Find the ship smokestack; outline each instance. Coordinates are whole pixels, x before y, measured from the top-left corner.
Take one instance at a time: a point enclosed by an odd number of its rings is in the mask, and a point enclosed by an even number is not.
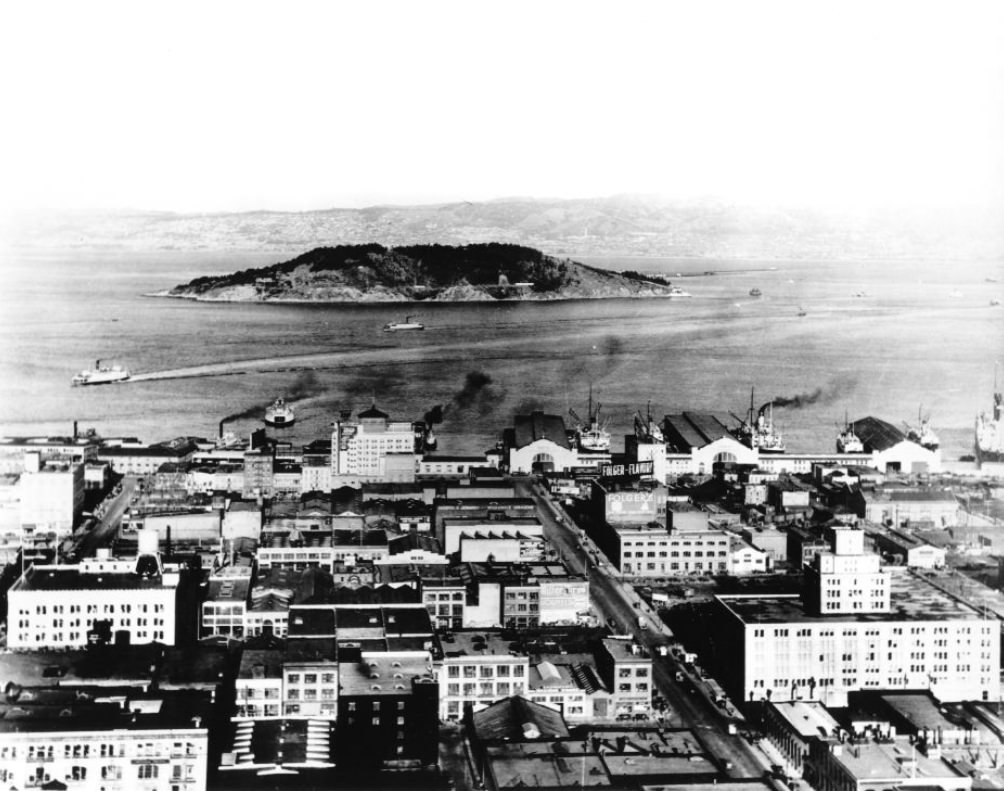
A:
[[[224,435],[224,425],[226,418],[220,421],[219,425],[218,434],[219,438],[222,439]]]

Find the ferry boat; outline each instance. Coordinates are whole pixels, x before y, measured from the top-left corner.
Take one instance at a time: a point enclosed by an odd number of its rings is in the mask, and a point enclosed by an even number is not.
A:
[[[278,397],[265,411],[264,422],[269,425],[277,427],[282,427],[292,425],[295,421],[295,414],[292,408],[286,403],[282,397]]]
[[[751,387],[751,396],[750,405],[745,421],[732,413],[733,417],[740,422],[740,426],[733,432],[738,440],[749,447],[762,453],[775,454],[784,453],[786,449],[782,436],[773,423],[773,402],[769,401],[755,411],[754,402],[754,391]]]
[[[418,322],[411,321],[411,316],[407,316],[403,322],[393,322],[385,324],[384,331],[401,331],[424,330],[424,325]]]
[[[599,416],[602,405],[597,402],[594,410],[592,398],[592,391],[590,386],[588,408],[588,421],[583,421],[573,409],[569,408],[569,413],[576,423],[576,427],[573,433],[580,450],[598,452],[605,452],[610,450],[610,435],[605,426],[600,424]]]
[[[986,463],[1004,463],[1004,405],[1004,397],[997,383],[997,372],[995,366],[995,378],[993,398],[993,407],[990,416],[983,411],[977,416],[975,434],[975,454],[976,460],[979,465]]]
[[[95,362],[94,370],[84,370],[72,377],[71,386],[79,386],[108,384],[126,381],[131,377],[129,371],[121,366],[117,365],[102,367],[100,359]]]

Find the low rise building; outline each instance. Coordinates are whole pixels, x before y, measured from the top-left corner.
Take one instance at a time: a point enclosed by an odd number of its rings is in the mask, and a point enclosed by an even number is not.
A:
[[[509,651],[509,641],[501,639],[497,633],[455,632],[443,637],[444,659],[438,670],[440,693],[440,719],[458,721],[469,704],[475,712],[485,708],[499,699],[514,695],[526,696],[530,662],[526,655]]]

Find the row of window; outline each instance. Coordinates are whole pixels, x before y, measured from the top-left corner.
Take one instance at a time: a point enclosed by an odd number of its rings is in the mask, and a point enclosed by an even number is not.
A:
[[[66,613],[71,614],[84,612],[85,605],[50,605],[40,604],[35,607],[34,615],[47,615],[49,610],[55,615]],[[86,614],[96,614],[100,612],[107,614],[116,612],[116,606],[119,612],[131,614],[133,605],[128,603],[116,605],[107,603],[103,605],[92,604],[86,605]],[[155,613],[164,612],[164,604],[136,604],[136,612],[148,613],[151,605]],[[17,614],[24,616],[32,615],[30,608],[22,607]]]

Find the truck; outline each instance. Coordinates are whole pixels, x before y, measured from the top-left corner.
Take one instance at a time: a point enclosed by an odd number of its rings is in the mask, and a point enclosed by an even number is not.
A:
[[[639,628],[643,629],[647,629],[648,627],[647,619],[643,616],[638,616],[637,620],[637,624]]]

